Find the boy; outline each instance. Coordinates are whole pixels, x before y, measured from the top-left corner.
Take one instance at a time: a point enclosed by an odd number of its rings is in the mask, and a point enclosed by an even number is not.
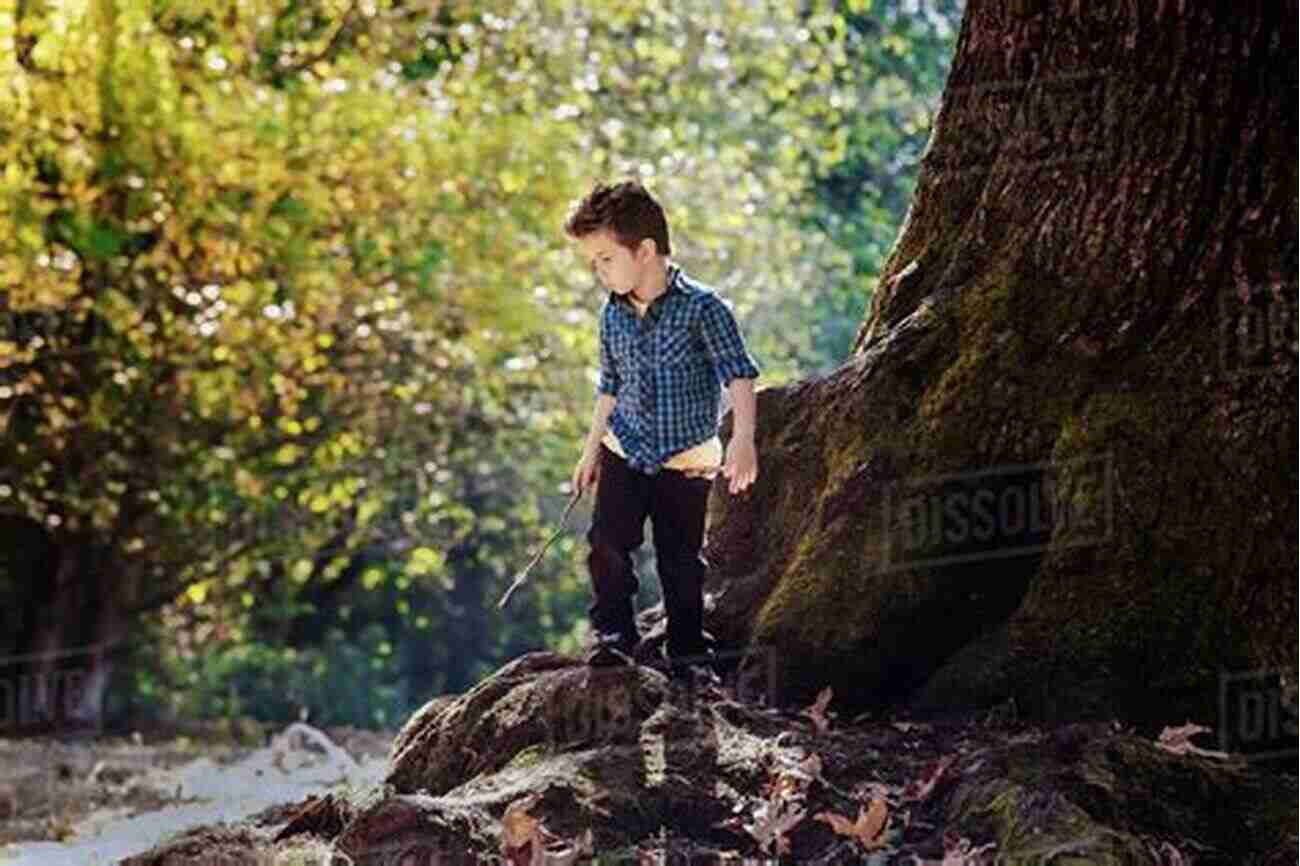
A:
[[[702,581],[708,563],[700,554],[704,538],[707,498],[724,451],[718,433],[720,385],[729,388],[735,421],[722,468],[732,494],[743,492],[757,477],[754,382],[760,371],[746,348],[730,309],[713,290],[695,281],[667,258],[671,251],[663,208],[639,182],[628,181],[611,186],[598,184],[564,223],[566,234],[576,239],[609,294],[600,311],[600,369],[591,427],[572,479],[574,491],[597,486],[588,560],[594,599],[589,611],[596,641],[586,660],[593,665],[627,664],[639,639],[632,602],[638,585],[631,554],[642,544],[644,521],[650,517],[659,577],[667,615],[667,651],[672,675],[689,676],[690,661],[704,658]]]

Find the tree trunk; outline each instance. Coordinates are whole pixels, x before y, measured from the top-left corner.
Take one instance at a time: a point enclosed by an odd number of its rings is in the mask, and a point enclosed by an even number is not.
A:
[[[0,661],[0,729],[12,732],[97,731],[102,728],[103,701],[112,673],[112,653],[125,637],[125,621],[121,595],[126,579],[101,553],[101,549],[84,536],[70,532],[54,538],[32,521],[10,517],[5,520],[5,543],[22,543],[30,549],[22,553],[11,549],[6,561],[10,578],[19,589],[23,607],[13,637],[5,646],[6,655]]]
[[[712,588],[726,591],[710,626],[717,634],[772,647],[781,699],[807,702],[828,684],[846,711],[897,701],[939,712],[1012,700],[1034,716],[1221,721],[1223,688],[1247,672],[1294,673],[1296,649],[1296,64],[1296,3],[971,0],[908,218],[889,260],[850,358],[830,375],[759,393],[760,479],[751,494],[732,503],[714,496],[709,548]]]

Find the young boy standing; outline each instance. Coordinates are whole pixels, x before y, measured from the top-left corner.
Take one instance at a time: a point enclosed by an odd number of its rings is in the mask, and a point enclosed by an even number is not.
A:
[[[673,673],[683,673],[689,658],[703,656],[703,577],[708,564],[700,552],[704,541],[707,498],[719,464],[733,495],[744,491],[757,477],[754,382],[760,371],[746,348],[729,306],[711,289],[690,278],[671,260],[667,223],[662,207],[640,183],[628,181],[614,185],[597,185],[566,221],[565,232],[576,239],[609,294],[599,313],[600,369],[591,427],[572,479],[575,491],[597,486],[593,520],[588,536],[593,599],[589,612],[597,640],[587,659],[591,665],[627,664],[639,639],[632,602],[638,586],[631,554],[642,544],[645,518],[651,521],[659,577],[667,615],[667,651]],[[724,385],[732,398],[734,424],[724,459],[718,431],[720,395]]]

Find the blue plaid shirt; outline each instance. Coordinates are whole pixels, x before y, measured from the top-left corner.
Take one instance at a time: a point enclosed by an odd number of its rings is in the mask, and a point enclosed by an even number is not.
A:
[[[686,276],[678,265],[669,265],[666,291],[654,300],[641,318],[630,301],[611,291],[600,315],[600,372],[596,392],[618,397],[608,423],[626,454],[629,466],[652,476],[670,456],[718,434],[721,388],[737,378],[757,379],[760,371],[746,348],[730,308],[712,289]]]

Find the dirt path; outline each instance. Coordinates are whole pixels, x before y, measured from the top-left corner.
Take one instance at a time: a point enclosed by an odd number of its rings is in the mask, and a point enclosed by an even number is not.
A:
[[[302,801],[307,795],[365,787],[379,779],[392,735],[339,727],[321,732],[296,724],[270,737],[266,745],[254,748],[208,736],[175,736],[149,743],[142,738],[106,737],[69,742],[47,737],[0,740],[0,865],[9,866],[49,866],[53,864],[108,864],[147,850],[181,830],[224,821],[237,821],[272,806]]]

